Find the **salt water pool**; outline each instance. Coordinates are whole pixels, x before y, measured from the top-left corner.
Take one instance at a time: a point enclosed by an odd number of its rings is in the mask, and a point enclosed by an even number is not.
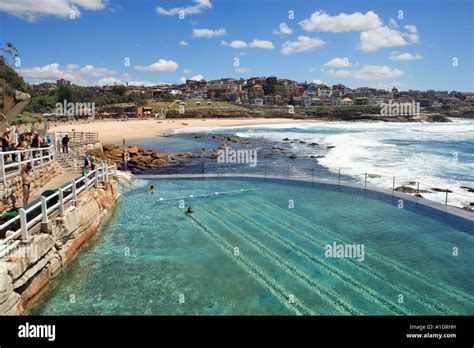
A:
[[[385,194],[337,186],[294,181],[250,178],[194,178],[190,179],[166,179],[134,180],[134,188],[123,193],[118,205],[102,228],[100,235],[84,249],[32,308],[29,314],[48,315],[376,315],[474,315],[474,261],[471,254],[474,249],[474,222],[408,201],[399,209],[398,199]],[[327,257],[326,245],[363,245],[363,259],[344,254],[339,257]],[[189,205],[195,211],[190,217],[184,213]],[[153,193],[146,191],[153,184],[158,190]]]

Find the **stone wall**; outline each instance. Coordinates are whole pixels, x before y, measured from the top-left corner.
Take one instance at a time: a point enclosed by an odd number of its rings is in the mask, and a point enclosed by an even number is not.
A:
[[[62,271],[74,258],[79,252],[82,246],[91,240],[94,235],[98,232],[100,224],[107,214],[108,210],[114,206],[120,195],[118,191],[117,181],[111,180],[106,183],[101,183],[99,188],[83,195],[78,198],[77,205],[67,208],[63,217],[53,218],[45,229],[48,233],[38,233],[32,236],[31,241],[24,243],[12,253],[0,261],[0,315],[19,315],[27,313],[30,306],[48,285],[50,281],[59,275]]]
[[[19,175],[7,180],[7,185],[0,184],[0,215],[13,208],[13,204],[16,204],[16,207],[21,207],[23,198],[22,189],[22,183],[21,176]],[[58,161],[52,161],[51,164],[37,169],[33,169],[32,175],[33,181],[31,187],[32,193],[40,193],[42,192],[37,192],[54,178],[62,174],[63,169]]]

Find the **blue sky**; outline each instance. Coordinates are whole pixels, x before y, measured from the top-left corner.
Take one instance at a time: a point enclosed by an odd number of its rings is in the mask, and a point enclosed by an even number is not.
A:
[[[12,41],[19,51],[22,59],[17,69],[29,82],[53,81],[62,77],[82,85],[128,82],[135,84],[177,83],[183,78],[212,79],[227,77],[275,76],[303,81],[319,81],[330,84],[342,83],[351,87],[370,86],[382,88],[459,90],[473,92],[473,5],[471,0],[421,0],[373,1],[253,0],[83,0],[78,8],[73,0],[44,0],[38,3],[30,0],[2,0],[0,4],[0,42]],[[184,19],[179,18],[179,9],[184,10]],[[71,9],[76,17],[70,20]],[[234,65],[236,57],[239,61],[239,67]],[[127,57],[131,64],[125,64]]]

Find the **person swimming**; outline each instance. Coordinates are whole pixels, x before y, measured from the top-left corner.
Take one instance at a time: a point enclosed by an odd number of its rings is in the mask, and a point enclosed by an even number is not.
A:
[[[151,185],[149,189],[148,190],[148,191],[153,192],[155,191],[154,185]]]
[[[185,214],[192,214],[193,212],[192,207],[188,207],[188,208]]]

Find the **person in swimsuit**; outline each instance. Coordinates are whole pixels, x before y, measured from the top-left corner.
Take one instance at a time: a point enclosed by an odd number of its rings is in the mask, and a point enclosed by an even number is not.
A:
[[[193,214],[193,212],[192,207],[188,207],[188,208],[185,214],[189,215]]]
[[[30,164],[27,164],[23,169],[21,173],[22,180],[23,200],[23,207],[25,207],[28,203],[30,192],[32,179],[30,175],[31,173],[31,169],[32,169]]]

